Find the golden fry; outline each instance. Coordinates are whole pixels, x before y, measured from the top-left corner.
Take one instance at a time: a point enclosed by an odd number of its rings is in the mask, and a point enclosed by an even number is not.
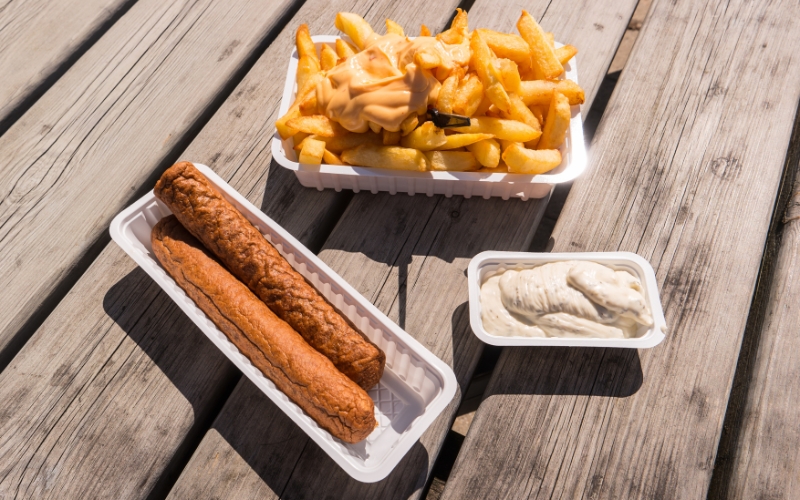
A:
[[[309,92],[303,99],[299,99],[296,101],[298,105],[300,110],[300,114],[305,116],[317,114],[317,105],[316,92]]]
[[[501,153],[500,146],[497,140],[489,138],[467,146],[467,150],[473,153],[476,159],[483,167],[492,168],[496,168],[500,161]]]
[[[348,132],[336,122],[330,120],[327,116],[321,115],[312,115],[310,116],[301,116],[288,120],[287,126],[297,131],[317,135],[323,137],[334,137],[338,135],[344,135]]]
[[[449,44],[459,44],[468,38],[468,20],[466,11],[458,8],[457,13],[452,22],[450,29],[438,34],[436,37],[439,41]]]
[[[337,39],[335,43],[335,49],[337,56],[341,59],[345,59],[355,54],[356,52],[354,47],[348,43],[341,39]]]
[[[494,56],[485,42],[477,31],[473,31],[470,40],[470,49],[472,52],[471,65],[473,65],[484,87],[484,92],[495,106],[502,110],[507,111],[509,107],[508,96],[502,84],[499,72],[496,67],[493,60]]]
[[[533,64],[540,75],[546,79],[554,79],[563,73],[563,68],[558,59],[543,30],[528,12],[523,9],[522,14],[517,23],[517,27],[523,38],[530,48]]]
[[[350,165],[401,170],[420,171],[426,171],[428,167],[428,162],[426,157],[422,152],[415,149],[393,146],[379,146],[366,144],[342,152],[341,159]]]
[[[468,151],[431,151],[426,154],[429,165],[429,169],[433,171],[471,171],[478,170],[480,165],[473,154]]]
[[[551,32],[545,32],[545,37],[551,47],[555,50],[555,37],[553,33]]]
[[[541,122],[536,117],[531,110],[527,107],[519,96],[513,93],[510,97],[511,107],[509,113],[503,113],[504,118],[512,119],[526,124],[536,130],[541,131]]]
[[[329,138],[314,136],[309,136],[316,139],[323,140],[326,144],[326,149],[334,153],[340,153],[347,149],[352,149],[363,144],[371,144],[378,145],[382,144],[382,137],[371,132],[359,133],[349,132],[340,136]]]
[[[414,62],[420,67],[426,69],[432,69],[437,67],[442,64],[442,60],[439,54],[432,50],[421,50],[415,54],[414,58]]]
[[[338,59],[337,55],[333,48],[326,44],[323,44],[320,55],[320,66],[322,70],[327,71],[331,69],[336,66]]]
[[[385,22],[387,34],[393,34],[401,36],[405,36],[402,26],[392,20],[387,18]]]
[[[526,105],[549,105],[554,90],[564,95],[568,98],[570,105],[578,105],[583,103],[585,98],[583,89],[576,83],[570,80],[546,81],[540,80],[534,81],[522,81],[517,93]]]
[[[436,149],[445,144],[447,140],[444,130],[438,128],[430,121],[424,123],[407,135],[402,138],[400,143],[403,147],[416,149],[422,151],[427,151]]]
[[[516,92],[519,88],[521,83],[521,79],[517,64],[512,60],[503,58],[497,61],[504,89],[508,92]]]
[[[562,65],[562,66],[567,64],[571,58],[575,56],[578,52],[577,48],[571,45],[565,45],[555,49],[556,55]]]
[[[363,50],[369,41],[377,37],[369,23],[357,14],[345,12],[339,12],[336,17],[335,22],[335,27],[346,34],[355,44],[359,50]]]
[[[568,100],[562,93],[555,92],[554,97],[551,101],[542,134],[536,149],[543,150],[556,149],[563,144],[566,133],[569,127],[571,112]]]
[[[296,31],[296,45],[299,58],[308,57],[319,61],[317,54],[315,45],[311,38],[307,24],[301,24]]]
[[[492,104],[488,97],[484,94],[474,113],[469,116],[480,116],[485,115],[492,106]]]
[[[307,138],[303,141],[303,145],[299,155],[299,162],[307,164],[321,164],[325,149],[325,142],[309,138]]]
[[[416,113],[413,113],[407,117],[401,124],[400,129],[402,133],[402,136],[406,136],[416,129],[416,128],[419,123],[418,117]]]
[[[299,88],[296,99],[285,115],[279,118],[276,122],[276,129],[283,140],[287,139],[297,133],[298,131],[291,128],[287,125],[288,121],[302,115],[299,108],[301,103],[307,98],[310,93],[314,93],[317,84],[324,77],[319,73],[311,76],[305,84]]]
[[[467,127],[460,127],[459,131],[463,133],[483,133],[490,134],[499,139],[520,142],[524,142],[532,140],[539,136],[540,132],[533,128],[523,123],[512,120],[488,117],[477,117],[471,119],[471,124]]]
[[[466,134],[457,133],[446,136],[447,141],[436,149],[442,150],[450,150],[467,146],[494,137],[490,134],[476,133]]]
[[[546,150],[533,150],[527,149],[518,144],[512,144],[503,152],[502,159],[508,166],[508,170],[513,173],[530,174],[538,175],[549,171],[561,164],[562,158],[560,152],[554,149]]]
[[[296,80],[298,88],[302,88],[311,77],[319,73],[321,69],[319,60],[314,57],[304,56],[300,58],[298,63]]]
[[[469,74],[466,78],[462,80],[456,92],[453,108],[453,113],[459,114],[465,116],[473,116],[476,112],[483,98],[483,86],[479,78],[474,74]]]
[[[371,121],[367,121],[369,127],[374,133],[379,134],[381,133],[382,127],[379,125]]]
[[[431,33],[428,27],[424,24],[422,24],[420,30],[420,36],[431,36]]]
[[[486,29],[477,29],[483,39],[496,56],[500,58],[506,58],[516,62],[519,65],[529,67],[531,55],[529,46],[520,36],[513,34],[508,34]]]
[[[443,113],[452,114],[454,108],[456,93],[459,83],[459,78],[458,74],[453,74],[444,81],[439,91],[436,106],[439,111]]]
[[[326,149],[325,149],[323,153],[323,160],[326,164],[335,165],[343,165],[344,163],[338,156]]]
[[[383,145],[398,145],[402,136],[401,131],[396,131],[394,132],[383,129],[382,134],[382,141]]]

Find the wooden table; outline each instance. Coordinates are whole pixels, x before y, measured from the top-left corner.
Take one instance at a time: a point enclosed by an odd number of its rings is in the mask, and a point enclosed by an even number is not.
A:
[[[637,2],[633,0],[425,1],[323,0],[289,1],[28,0],[0,3],[0,402],[0,498],[493,498],[800,498],[800,412],[798,243],[800,143],[796,121],[800,87],[800,5],[791,1],[655,0],[607,107],[591,107]],[[469,328],[465,271],[470,258],[482,250],[528,250],[548,201],[490,200],[308,190],[271,160],[270,144],[295,27],[306,22],[314,34],[332,33],[336,11],[359,12],[379,30],[388,16],[414,33],[422,22],[436,32],[445,29],[457,6],[468,7],[471,26],[509,31],[524,7],[559,39],[580,47],[577,64],[587,100],[582,111],[603,114],[591,145],[589,170],[574,184],[551,237],[554,251],[633,250],[655,267],[670,330],[665,343],[651,350],[504,348],[461,449],[446,438],[484,350]],[[147,191],[165,168],[180,158],[204,162],[298,238],[406,330],[453,367],[462,390],[387,479],[371,485],[354,482],[219,353],[169,299],[108,237],[108,224],[116,213]],[[436,470],[452,469],[443,489],[429,487]]]

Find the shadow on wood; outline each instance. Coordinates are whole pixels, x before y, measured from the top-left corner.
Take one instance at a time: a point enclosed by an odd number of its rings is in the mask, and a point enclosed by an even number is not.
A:
[[[639,390],[643,382],[643,374],[638,352],[634,349],[555,347],[505,347],[506,350],[514,350],[508,358],[515,358],[514,364],[500,362],[492,378],[504,380],[500,387],[493,380],[489,385],[495,388],[494,394],[578,395],[621,398],[629,397]],[[522,372],[515,372],[509,367],[526,366]]]

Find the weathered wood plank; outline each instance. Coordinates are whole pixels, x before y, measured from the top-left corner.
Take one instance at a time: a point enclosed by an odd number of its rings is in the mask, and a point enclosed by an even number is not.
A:
[[[708,487],[728,396],[800,93],[800,71],[795,56],[800,43],[797,2],[698,2],[655,0],[593,142],[589,172],[574,185],[553,235],[557,251],[629,250],[648,258],[656,270],[670,331],[664,344],[642,352],[607,349],[505,349],[444,491],[444,498],[704,498]]]
[[[150,183],[155,170],[191,130],[292,3],[283,0],[263,6],[241,0],[241,3],[200,1],[161,2],[150,0],[135,4],[0,140],[0,240],[0,309],[7,312],[0,317],[0,360],[10,343],[18,343],[31,332],[20,330],[106,228],[109,221],[144,183]]]
[[[59,70],[70,63],[88,45],[112,23],[118,15],[136,0],[34,0],[18,1],[8,0],[0,3],[0,75],[4,75],[0,83],[0,132],[5,124],[26,101],[32,100]]]
[[[725,448],[731,449],[729,463],[715,471],[711,497],[738,499],[764,498],[789,500],[800,496],[800,430],[797,425],[800,415],[800,371],[800,341],[797,334],[800,323],[800,282],[797,278],[800,274],[800,197],[800,143],[795,143],[790,151],[790,168],[794,169],[795,181],[787,207],[778,226],[779,245],[764,303],[754,305],[751,315],[762,313],[763,319],[758,329],[753,332],[755,345],[749,363],[749,376],[746,382],[747,391],[743,399],[738,430],[729,434],[735,442],[720,444],[720,456]],[[720,469],[726,470],[721,479],[728,481],[715,487]]]
[[[171,485],[172,463],[186,458],[208,424],[209,413],[215,411],[238,373],[172,302],[113,242],[106,248],[0,377],[0,400],[14,402],[0,413],[0,495],[20,490],[42,498],[90,496],[110,498],[142,498]],[[288,59],[299,18],[320,31],[332,32],[336,10],[367,11],[369,3],[341,2],[330,5],[328,1],[314,0],[302,7],[298,17],[287,25],[181,157],[206,163],[307,245],[314,245],[332,226],[350,195],[300,188],[292,173],[274,165],[266,183],[271,160],[270,145]],[[245,393],[243,407],[236,415],[260,415]],[[288,437],[299,430],[293,425],[287,430],[279,415],[273,419]],[[246,483],[236,482],[231,491],[248,491]],[[404,14],[391,12],[402,21]]]
[[[469,380],[482,346],[469,331],[466,302],[466,267],[471,256],[489,248],[524,249],[529,243],[544,203],[456,198],[357,194],[320,253],[320,257],[374,303],[440,357],[453,366],[462,388]],[[171,493],[175,499],[196,496],[228,496],[242,481],[252,487],[240,496],[251,496],[320,498],[332,495],[343,498],[406,498],[420,495],[457,408],[460,394],[387,479],[369,486],[350,479],[319,448],[303,436],[282,441],[280,446],[265,446],[258,450],[243,446],[248,441],[273,443],[292,430],[290,421],[284,429],[271,422],[281,413],[264,397],[251,399],[262,418],[245,423],[237,416],[243,404],[232,395]],[[565,39],[577,44],[589,60],[604,59],[606,68],[636,3],[630,2],[611,8],[583,4],[584,18],[576,20],[563,4],[548,7],[543,23]],[[471,25],[510,30],[514,24],[495,17],[497,9],[491,9],[488,2],[478,1],[470,13]],[[579,63],[590,100],[606,71],[602,63],[587,64],[585,74]],[[575,26],[605,16],[610,20],[603,31]],[[526,8],[541,16],[547,5],[543,2]],[[236,390],[253,396],[257,390],[240,388]],[[286,460],[281,470],[271,464]],[[302,451],[299,459],[291,460],[297,450]],[[512,6],[518,16],[521,5]],[[252,384],[243,379],[239,386]],[[426,24],[431,15],[424,12]]]

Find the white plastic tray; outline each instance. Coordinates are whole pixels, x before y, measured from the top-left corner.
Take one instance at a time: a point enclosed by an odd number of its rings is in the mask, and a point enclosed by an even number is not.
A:
[[[627,252],[567,253],[538,253],[485,251],[472,258],[468,268],[469,306],[471,327],[476,336],[486,343],[500,346],[569,346],[592,347],[642,348],[651,348],[664,340],[667,329],[654,271],[647,260],[636,254]],[[646,299],[653,315],[654,325],[649,328],[642,326],[635,338],[617,339],[584,338],[528,337],[509,337],[492,335],[483,328],[481,317],[480,286],[486,279],[503,270],[514,269],[528,269],[548,263],[569,260],[587,260],[603,264],[615,269],[627,271],[639,278],[643,285]]]
[[[256,368],[248,360],[206,316],[163,269],[151,253],[151,229],[161,218],[171,214],[170,210],[156,199],[152,191],[115,217],[110,228],[112,239],[152,277],[219,349],[341,467],[354,478],[363,482],[376,482],[387,476],[456,394],[457,382],[452,369],[394,323],[291,235],[250,203],[206,166],[195,164],[221,194],[246,216],[299,272],[329,301],[386,353],[386,368],[380,383],[368,392],[375,403],[376,418],[380,426],[363,441],[357,444],[348,444],[335,438],[321,428]]]
[[[560,166],[548,173],[539,175],[467,172],[416,172],[325,164],[319,165],[300,164],[293,148],[292,138],[283,141],[276,132],[272,144],[272,156],[281,166],[294,171],[301,185],[319,189],[333,188],[337,191],[349,189],[355,192],[362,191],[417,194],[422,192],[428,195],[443,194],[447,197],[458,195],[468,198],[472,196],[491,197],[531,199],[542,198],[548,195],[555,184],[571,181],[584,172],[587,163],[580,110],[580,106],[573,106],[571,120],[565,143],[560,149],[563,160]],[[296,49],[291,55],[279,116],[284,115],[294,101],[296,93],[296,76],[298,57]],[[579,82],[574,58],[565,67],[564,78]],[[324,44],[333,45],[338,36],[312,36],[318,49]]]

